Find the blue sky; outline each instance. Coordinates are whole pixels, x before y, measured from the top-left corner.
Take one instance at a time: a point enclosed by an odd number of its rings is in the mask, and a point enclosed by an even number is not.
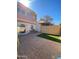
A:
[[[36,12],[37,16],[37,19],[40,20],[40,18],[46,15],[48,15],[52,17],[53,19],[52,23],[59,24],[60,24],[61,20],[61,0],[27,0],[27,3],[26,0],[23,1],[25,1],[25,5],[26,3],[28,7],[32,9],[32,10]]]

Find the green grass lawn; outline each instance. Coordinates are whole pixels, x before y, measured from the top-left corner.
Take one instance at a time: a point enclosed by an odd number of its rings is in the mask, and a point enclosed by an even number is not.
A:
[[[45,33],[43,33],[37,36],[44,38],[45,38],[49,40],[55,41],[56,42],[61,43],[61,41],[60,36],[57,36]]]

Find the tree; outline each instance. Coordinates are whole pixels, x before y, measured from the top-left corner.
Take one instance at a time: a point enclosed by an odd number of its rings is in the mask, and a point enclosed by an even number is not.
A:
[[[54,19],[52,17],[48,16],[44,16],[44,21],[45,19],[46,23],[52,23],[50,22]]]
[[[50,22],[54,19],[51,17],[46,15],[45,17],[44,15],[44,17],[40,19],[40,21],[44,21],[46,23],[52,23]]]
[[[50,22],[54,19],[50,16],[47,15],[45,16],[44,17],[40,19],[40,21],[44,21],[44,24],[53,24]]]

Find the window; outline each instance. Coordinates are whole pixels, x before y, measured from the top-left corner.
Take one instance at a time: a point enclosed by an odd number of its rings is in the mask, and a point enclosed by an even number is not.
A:
[[[25,25],[23,24],[18,23],[17,26],[20,27],[25,27]]]
[[[60,55],[59,57],[58,55],[57,59],[61,59]]]
[[[25,15],[25,11],[21,9],[21,13],[24,17]]]
[[[26,18],[28,16],[28,12],[26,10],[25,14]]]
[[[21,14],[21,15],[25,16],[25,11],[18,7],[17,8],[17,13]]]
[[[20,8],[18,6],[17,8],[17,12],[19,13],[20,12]]]
[[[32,14],[29,12],[28,11],[27,18],[32,19]]]

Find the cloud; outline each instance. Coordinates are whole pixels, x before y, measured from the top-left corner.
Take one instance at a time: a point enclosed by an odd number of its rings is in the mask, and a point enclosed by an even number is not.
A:
[[[18,1],[27,7],[30,7],[31,3],[35,0],[20,0]]]

